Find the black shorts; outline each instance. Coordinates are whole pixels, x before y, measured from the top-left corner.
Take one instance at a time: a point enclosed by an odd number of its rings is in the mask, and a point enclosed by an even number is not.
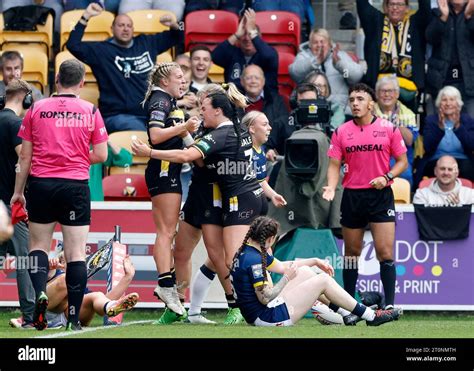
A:
[[[149,193],[151,197],[161,194],[168,193],[177,193],[182,194],[181,180],[180,176],[181,172],[182,164],[173,163],[165,161],[157,160],[154,159],[149,161],[145,173],[145,178]]]
[[[57,178],[45,178],[29,177],[27,188],[25,195],[27,202],[26,204],[30,221],[35,223],[46,224],[58,222],[62,225],[71,226],[81,226],[90,225],[91,214],[90,207],[90,192],[87,180],[76,180]]]
[[[203,224],[209,224],[223,226],[222,203],[222,198],[217,184],[213,183],[192,182],[189,188],[188,196],[180,215],[181,220],[183,220],[194,227],[200,229]]]
[[[268,202],[260,186],[258,189],[244,193],[240,195],[231,197],[227,197],[223,199],[223,226],[242,225],[249,225],[259,216],[266,215],[268,208]]]
[[[366,227],[368,223],[372,223],[395,222],[395,210],[393,193],[391,187],[387,187],[381,190],[373,189],[344,189],[341,204],[341,223],[344,227],[358,229]]]

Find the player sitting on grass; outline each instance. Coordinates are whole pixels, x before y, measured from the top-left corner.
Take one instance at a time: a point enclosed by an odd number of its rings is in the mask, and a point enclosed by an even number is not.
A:
[[[309,311],[316,300],[322,296],[339,306],[349,311],[356,316],[365,319],[368,326],[376,326],[398,319],[400,314],[399,309],[387,310],[374,310],[356,302],[332,277],[334,273],[333,267],[326,261],[317,258],[303,259],[296,261],[281,262],[268,253],[276,239],[279,226],[278,222],[268,217],[260,216],[253,221],[242,245],[236,253],[231,270],[232,283],[237,302],[243,316],[248,323],[257,326],[289,326],[294,324],[298,321]],[[280,281],[273,286],[266,270],[284,275]],[[325,273],[317,274],[308,267],[317,266]]]
[[[79,318],[80,324],[75,325],[70,323],[65,331],[74,331],[81,330],[81,326],[88,326],[92,320],[95,314],[102,316],[106,315],[110,317],[115,316],[124,311],[132,309],[138,301],[139,295],[136,293],[127,294],[123,296],[133,278],[135,273],[135,269],[129,256],[126,256],[123,261],[125,275],[113,289],[105,295],[103,292],[92,292],[86,287],[84,298],[80,310]],[[50,259],[50,265],[49,280],[47,284],[47,294],[49,301],[46,314],[46,318],[49,328],[59,328],[67,325],[67,308],[68,302],[63,259],[61,255],[58,258]],[[19,322],[19,318],[15,320],[10,320],[10,324],[15,327],[15,323]]]

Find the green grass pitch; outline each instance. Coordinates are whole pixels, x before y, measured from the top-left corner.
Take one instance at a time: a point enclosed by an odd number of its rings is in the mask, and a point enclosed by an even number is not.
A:
[[[125,326],[103,327],[101,318],[97,316],[91,325],[85,332],[71,334],[67,332],[67,337],[84,338],[186,338],[194,339],[199,338],[288,338],[338,338],[343,339],[362,338],[474,338],[474,313],[441,313],[407,312],[397,321],[377,327],[367,327],[363,321],[354,327],[336,326],[324,326],[312,318],[305,318],[294,327],[286,327],[258,328],[244,324],[232,326],[226,326],[222,324],[225,315],[224,311],[211,311],[206,314],[208,318],[218,322],[218,325],[194,325],[183,323],[161,326],[153,325],[151,321],[158,319],[163,310],[135,310],[125,314],[124,321]],[[66,335],[64,329],[39,331],[33,330],[24,330],[11,328],[8,324],[9,319],[19,316],[19,311],[1,311],[0,316],[0,338],[31,338],[44,336],[53,337]],[[142,321],[135,324],[128,323]]]

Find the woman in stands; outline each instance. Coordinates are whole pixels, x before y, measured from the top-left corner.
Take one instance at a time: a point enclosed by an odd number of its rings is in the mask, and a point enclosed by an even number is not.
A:
[[[180,178],[181,164],[171,162],[154,158],[151,158],[151,152],[147,145],[147,153],[141,155],[150,157],[145,175],[147,185],[152,201],[152,211],[157,233],[153,254],[156,266],[159,273],[158,285],[154,291],[155,295],[163,301],[169,309],[179,315],[185,315],[185,310],[180,301],[176,290],[175,279],[172,269],[172,255],[171,248],[177,225],[181,203],[182,192]],[[148,87],[143,104],[147,104],[148,110],[147,130],[150,144],[154,150],[182,150],[183,142],[188,145],[193,143],[189,133],[197,130],[200,120],[196,117],[192,117],[184,123],[184,113],[176,106],[176,99],[181,97],[185,81],[182,70],[176,62],[165,62],[156,64],[149,76]]]
[[[456,88],[452,86],[446,86],[439,91],[435,104],[438,109],[438,114],[430,115],[426,117],[423,135],[423,141],[425,152],[421,166],[425,161],[426,165],[422,171],[423,175],[430,177],[434,177],[434,170],[437,160],[444,155],[450,155],[457,159],[459,171],[459,176],[474,181],[474,118],[472,118],[466,113],[461,112],[463,105],[462,97],[460,91]]]
[[[301,319],[308,311],[319,297],[323,295],[332,302],[367,321],[367,325],[376,326],[398,319],[400,314],[398,310],[385,311],[381,310],[375,311],[359,303],[353,298],[333,279],[334,269],[328,262],[317,258],[303,259],[295,261],[279,261],[268,253],[276,239],[279,225],[275,220],[262,216],[254,220],[234,258],[231,270],[232,283],[238,304],[247,323],[257,326],[291,326]],[[283,274],[282,278],[273,287],[267,271]],[[319,268],[325,273],[317,274],[309,267],[314,266]]]
[[[262,189],[256,180],[251,162],[252,152],[252,142],[249,133],[242,128],[237,117],[237,111],[232,102],[238,101],[240,107],[245,106],[245,97],[235,90],[233,84],[227,86],[227,94],[219,93],[210,94],[202,100],[201,109],[205,127],[212,130],[186,150],[152,150],[145,144],[138,140],[132,143],[133,152],[140,156],[149,156],[153,158],[180,163],[203,159],[208,169],[212,169],[217,178],[217,182],[222,193],[223,207],[223,234],[226,264],[229,268],[233,257],[248,229],[250,224],[257,216],[265,214],[267,210],[267,203]]]
[[[332,95],[331,87],[329,83],[328,79],[325,73],[317,70],[311,72],[305,77],[304,82],[305,83],[313,84],[318,90],[321,97],[328,100],[330,107],[331,111],[330,128],[331,133],[333,132],[341,125],[345,122],[345,116],[344,109],[339,103],[332,101]]]

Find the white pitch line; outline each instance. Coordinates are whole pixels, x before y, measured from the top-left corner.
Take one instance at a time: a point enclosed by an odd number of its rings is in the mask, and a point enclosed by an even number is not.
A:
[[[66,337],[70,336],[77,335],[89,332],[94,332],[100,330],[108,330],[114,328],[119,328],[131,325],[149,323],[153,322],[155,320],[143,320],[139,321],[136,321],[126,322],[120,325],[116,325],[97,327],[89,328],[85,328],[84,327],[82,331],[73,331],[67,332],[63,330],[59,329],[55,331],[61,331],[61,332],[48,335],[35,337],[36,338],[53,338]]]

